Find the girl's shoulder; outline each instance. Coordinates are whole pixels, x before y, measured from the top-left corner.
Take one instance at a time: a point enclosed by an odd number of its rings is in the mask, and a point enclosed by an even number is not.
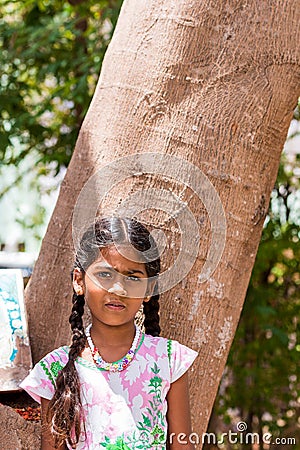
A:
[[[66,364],[68,360],[69,349],[70,347],[66,345],[55,349],[46,354],[39,362],[38,364],[45,363],[50,363],[60,362]]]
[[[145,347],[148,353],[157,353],[161,354],[163,352],[168,353],[168,349],[170,346],[172,341],[171,340],[164,337],[158,336],[160,337],[155,337],[151,335],[147,334],[144,334],[143,345],[144,349]]]
[[[152,345],[156,345],[160,343],[163,344],[163,343],[166,344],[169,339],[166,338],[161,336],[154,336],[144,333],[144,341],[147,341],[152,343]]]
[[[36,401],[40,402],[42,397],[47,399],[51,399],[54,393],[56,384],[56,379],[60,370],[65,366],[68,360],[69,346],[62,346],[46,354],[34,367],[20,385],[20,387],[29,393]]]
[[[160,337],[154,337],[150,335],[146,334],[144,334],[144,341],[145,345],[149,347],[162,348],[166,348],[168,352],[179,353],[177,352],[186,353],[184,352],[193,353],[196,357],[198,353],[185,345],[180,343],[179,341],[159,336]]]
[[[176,340],[166,338],[162,337],[155,337],[145,334],[144,337],[144,351],[148,354],[160,358],[165,358],[169,363],[171,378],[171,382],[176,381],[192,364],[196,358],[198,354],[198,352],[180,343]]]
[[[55,381],[59,371],[68,363],[69,346],[62,346],[58,348],[51,351],[42,358],[35,366],[33,370],[39,371],[38,370],[48,376],[51,380]]]

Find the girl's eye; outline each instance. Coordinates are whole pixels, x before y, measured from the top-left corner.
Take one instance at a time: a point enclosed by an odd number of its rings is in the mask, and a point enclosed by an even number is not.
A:
[[[140,282],[141,280],[141,278],[140,277],[132,276],[128,276],[127,278],[129,281]]]
[[[100,278],[111,278],[111,273],[109,272],[104,271],[100,271],[99,273],[98,271],[96,275]]]

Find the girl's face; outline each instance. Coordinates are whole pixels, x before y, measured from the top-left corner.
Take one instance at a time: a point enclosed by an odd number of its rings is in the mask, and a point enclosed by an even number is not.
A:
[[[86,302],[91,312],[93,322],[98,321],[113,326],[122,325],[134,321],[135,316],[143,301],[149,301],[151,296],[151,286],[149,286],[145,264],[141,262],[136,262],[137,256],[133,250],[125,247],[126,257],[120,254],[115,246],[110,246],[101,250],[98,257],[88,268],[84,275],[77,269],[74,270],[74,274],[73,285],[76,292],[82,290],[84,294]]]

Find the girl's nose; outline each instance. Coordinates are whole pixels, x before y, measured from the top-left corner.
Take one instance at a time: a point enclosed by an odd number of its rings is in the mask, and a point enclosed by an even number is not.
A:
[[[127,295],[127,291],[124,289],[123,285],[119,282],[115,282],[112,287],[108,289],[109,294],[110,293],[114,293],[121,296],[125,296]]]

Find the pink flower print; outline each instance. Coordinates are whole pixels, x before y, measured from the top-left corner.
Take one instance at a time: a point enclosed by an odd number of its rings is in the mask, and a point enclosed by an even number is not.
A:
[[[49,391],[49,390],[54,392],[54,391],[51,381],[48,379],[41,379],[40,387],[44,390]]]

